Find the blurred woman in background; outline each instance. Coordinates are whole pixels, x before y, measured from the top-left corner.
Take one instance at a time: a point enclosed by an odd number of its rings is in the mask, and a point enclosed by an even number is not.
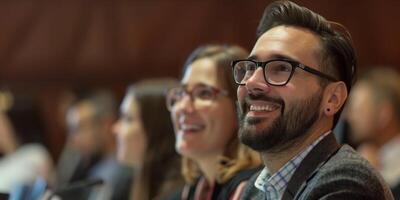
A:
[[[178,152],[183,157],[182,166],[182,172],[187,183],[178,199],[208,200],[213,199],[238,199],[247,181],[261,163],[259,155],[239,142],[237,134],[238,128],[238,123],[235,105],[237,98],[236,92],[237,86],[233,81],[230,64],[232,60],[245,58],[249,54],[243,49],[236,46],[228,46],[210,45],[198,48],[190,55],[184,66],[184,73],[180,86],[169,90],[167,97],[167,105],[171,113],[174,125],[176,138],[175,147]]]
[[[42,137],[44,129],[44,125],[36,104],[31,99],[26,97],[12,95],[12,103],[5,105],[3,100],[0,105],[0,193],[10,193],[18,187],[25,186],[29,186],[33,184],[38,177],[50,183],[53,181],[53,162],[47,150],[43,145]],[[4,100],[4,94],[13,95],[9,92],[0,92],[1,99]]]
[[[131,193],[131,199],[138,200],[163,199],[181,187],[184,183],[179,172],[179,158],[174,149],[173,129],[168,110],[165,105],[165,92],[167,89],[178,85],[177,81],[169,79],[155,79],[140,82],[129,87],[120,108],[120,117],[114,127],[114,131],[117,136],[118,145],[117,155],[120,162],[132,167],[134,171],[133,183]]]

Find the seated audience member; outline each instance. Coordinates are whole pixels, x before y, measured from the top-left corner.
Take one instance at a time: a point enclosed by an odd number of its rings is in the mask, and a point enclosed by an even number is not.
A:
[[[46,148],[41,143],[44,127],[43,121],[41,119],[37,106],[28,98],[21,96],[13,96],[13,101],[10,105],[12,107],[3,107],[6,105],[1,103],[0,120],[0,193],[12,193],[17,187],[24,186],[30,186],[39,178],[51,183],[53,178],[53,162]],[[0,95],[4,95],[3,91]]]
[[[351,138],[357,144],[359,144],[358,151],[378,169],[388,184],[389,184],[396,199],[400,199],[400,74],[393,69],[380,67],[366,72],[364,75],[359,78],[353,89],[348,106],[347,118],[350,124],[351,131]]]
[[[265,167],[251,178],[243,194],[242,199],[296,199],[300,200],[323,199],[393,199],[389,188],[377,171],[348,145],[338,145],[332,130],[336,124],[351,87],[356,69],[356,58],[350,35],[344,26],[326,19],[317,13],[289,1],[272,1],[264,11],[257,30],[257,40],[248,58],[244,60],[234,60],[232,65],[235,82],[239,85],[237,92],[240,123],[239,140],[261,154]]]
[[[115,154],[115,138],[112,132],[112,126],[116,118],[116,107],[113,96],[109,92],[103,91],[95,91],[95,92],[84,94],[80,96],[74,101],[67,111],[66,120],[68,131],[67,143],[58,165],[58,186],[56,190],[57,195],[64,199],[122,199],[127,198],[128,194],[129,188],[121,186],[121,182],[130,182],[129,178],[130,172],[121,167],[117,161]],[[96,180],[103,180],[97,183],[104,182],[98,186],[83,186],[92,181],[96,182]]]
[[[167,97],[167,104],[172,116],[175,130],[175,147],[178,153],[183,157],[182,164],[182,172],[187,183],[178,198],[184,200],[238,199],[247,180],[261,164],[259,155],[239,142],[237,134],[238,124],[235,105],[236,99],[236,86],[233,82],[230,64],[231,60],[245,58],[248,54],[245,50],[237,46],[208,45],[200,47],[191,54],[184,65],[184,72],[180,86],[169,90]]]
[[[122,163],[133,168],[134,172],[132,188],[130,196],[132,200],[145,200],[162,199],[170,195],[184,185],[184,181],[179,172],[179,157],[174,150],[173,129],[168,110],[165,105],[165,91],[169,88],[178,84],[178,82],[171,79],[150,79],[133,84],[128,89],[120,108],[120,118],[114,126],[114,132],[117,136],[117,150],[118,160]]]

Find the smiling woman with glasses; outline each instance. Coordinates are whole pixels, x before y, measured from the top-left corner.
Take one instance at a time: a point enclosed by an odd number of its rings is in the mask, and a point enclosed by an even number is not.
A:
[[[222,95],[226,96],[229,94],[228,91],[221,89],[216,88],[208,85],[202,84],[196,84],[191,91],[187,91],[187,86],[183,85],[180,87],[172,88],[172,89],[168,91],[167,100],[167,108],[171,111],[173,111],[174,107],[186,96],[187,96],[193,101],[198,101],[203,104],[212,103],[212,102],[218,95]]]
[[[187,183],[176,199],[193,199],[197,200],[226,199],[238,199],[246,182],[261,163],[259,155],[239,142],[237,134],[238,124],[235,103],[237,99],[236,92],[237,87],[232,78],[232,71],[229,66],[230,62],[235,59],[241,59],[249,55],[242,48],[235,46],[208,45],[198,48],[191,55],[184,66],[184,72],[180,86],[169,90],[167,94],[167,106],[171,113],[176,136],[175,148],[182,157],[182,172]]]

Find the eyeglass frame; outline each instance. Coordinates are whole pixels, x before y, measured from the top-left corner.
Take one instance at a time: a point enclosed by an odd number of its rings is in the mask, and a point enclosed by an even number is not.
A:
[[[331,76],[312,68],[301,63],[293,60],[287,59],[274,59],[262,62],[263,61],[257,61],[250,59],[241,59],[239,60],[235,60],[231,62],[231,65],[235,83],[239,85],[244,85],[247,83],[240,83],[236,81],[235,76],[235,66],[238,62],[247,61],[252,62],[256,64],[256,68],[254,71],[259,67],[261,67],[263,71],[263,76],[265,81],[269,84],[275,86],[283,86],[287,84],[291,79],[294,73],[296,68],[299,68],[307,72],[312,74],[326,79],[333,82],[339,81],[335,78]],[[275,61],[283,61],[289,63],[292,67],[292,69],[287,81],[282,84],[273,84],[268,81],[266,77],[265,70],[267,64]]]
[[[196,84],[190,91],[187,89],[189,87],[186,85],[182,85],[178,87],[171,88],[167,90],[165,95],[166,101],[166,105],[168,110],[171,111],[173,110],[172,106],[170,106],[169,99],[169,95],[171,91],[180,88],[182,88],[185,95],[186,96],[187,94],[192,102],[195,98],[193,95],[194,88],[199,87],[205,87],[211,89],[211,90],[213,93],[213,98],[208,100],[214,100],[216,99],[218,95],[228,96],[229,94],[229,92],[228,91],[224,89],[220,89],[213,86],[208,85],[203,83],[198,83],[200,84]],[[180,99],[182,100],[184,97],[184,96]]]

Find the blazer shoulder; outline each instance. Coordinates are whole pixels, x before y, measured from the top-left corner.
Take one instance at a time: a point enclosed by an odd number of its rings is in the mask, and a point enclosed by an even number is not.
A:
[[[347,145],[343,145],[324,165],[320,167],[308,181],[304,193],[308,197],[305,199],[317,199],[335,196],[339,198],[365,199],[393,199],[389,189],[389,188],[380,175],[373,167],[352,148]]]

